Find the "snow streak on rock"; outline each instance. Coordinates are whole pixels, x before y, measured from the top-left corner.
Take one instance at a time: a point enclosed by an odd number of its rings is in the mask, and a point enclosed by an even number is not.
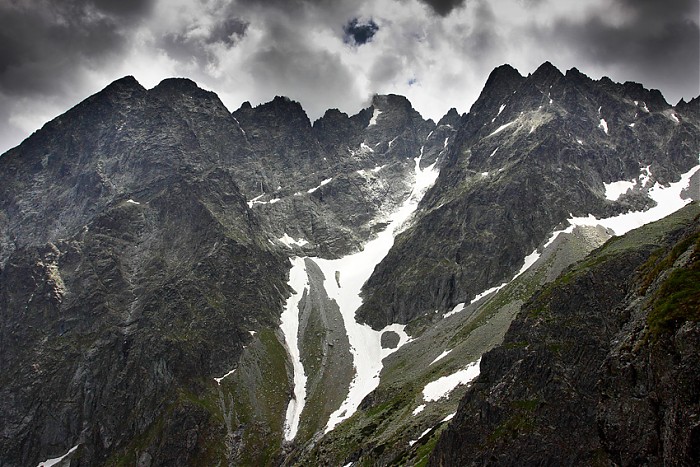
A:
[[[78,444],[70,449],[67,453],[61,456],[56,458],[48,459],[45,461],[39,463],[36,467],[50,467],[56,465],[60,463],[74,452],[76,451],[79,446]]]
[[[383,359],[409,341],[409,336],[404,332],[405,325],[392,324],[377,332],[369,326],[356,322],[355,313],[362,303],[360,292],[362,286],[373,272],[374,268],[388,253],[394,242],[394,237],[416,209],[426,190],[434,183],[438,173],[434,164],[421,171],[420,167],[421,156],[415,158],[415,183],[410,196],[394,214],[390,216],[388,227],[373,240],[367,243],[362,251],[336,260],[314,259],[325,275],[324,286],[329,297],[335,300],[340,309],[351,347],[355,372],[347,397],[338,410],[332,413],[325,428],[326,433],[353,414],[365,396],[378,386]],[[395,331],[400,337],[399,344],[393,349],[381,348],[381,335],[387,331]],[[336,282],[336,272],[340,273]]]
[[[478,360],[470,364],[465,368],[454,373],[440,378],[427,384],[423,390],[423,397],[425,401],[432,402],[448,396],[457,386],[467,384],[479,375],[480,369],[480,363],[481,357]]]
[[[306,376],[301,359],[298,342],[299,322],[299,302],[309,287],[308,277],[304,258],[297,258],[291,260],[292,264],[289,283],[294,292],[287,300],[284,311],[281,316],[281,329],[284,335],[286,346],[293,365],[294,394],[287,407],[284,430],[285,440],[292,440],[296,435],[306,396]]]
[[[681,176],[680,180],[665,187],[656,182],[649,190],[648,194],[658,205],[645,211],[632,211],[608,218],[598,219],[591,215],[584,217],[572,217],[568,220],[570,227],[553,233],[545,247],[552,243],[560,233],[569,233],[577,226],[593,226],[600,225],[613,231],[615,235],[619,236],[644,225],[661,219],[675,212],[693,200],[689,198],[684,200],[682,194],[690,185],[690,180],[693,175],[700,170],[699,164]],[[643,168],[639,179],[642,186],[646,185],[650,176],[649,167]],[[694,193],[695,199],[700,198],[700,193]]]

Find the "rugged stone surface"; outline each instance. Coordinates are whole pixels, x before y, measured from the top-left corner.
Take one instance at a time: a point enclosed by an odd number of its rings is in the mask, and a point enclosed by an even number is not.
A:
[[[525,304],[506,335],[503,345],[483,356],[480,375],[465,396],[452,423],[442,435],[431,458],[430,465],[521,465],[525,464],[612,465],[662,464],[667,465],[695,465],[700,459],[697,448],[698,390],[700,379],[697,373],[700,328],[698,274],[700,266],[700,209],[696,202],[670,217],[611,241],[569,270]]]
[[[638,178],[641,168],[649,166],[655,180],[662,184],[678,180],[679,175],[698,164],[700,149],[700,115],[697,103],[671,108],[657,91],[649,91],[634,83],[617,84],[605,78],[595,82],[573,68],[564,74],[547,62],[530,76],[524,77],[507,65],[495,69],[468,115],[462,118],[438,180],[422,201],[418,221],[398,238],[395,247],[377,268],[364,289],[365,302],[358,314],[376,329],[393,322],[405,322],[436,310],[445,310],[511,278],[521,266],[524,258],[543,242],[553,230],[570,216],[607,216],[629,209],[641,209],[640,200],[634,197],[615,202],[605,200],[603,183]]]
[[[247,103],[231,114],[214,94],[185,79],[168,79],[149,91],[127,76],[52,121],[0,159],[0,392],[0,466],[32,465],[78,446],[69,459],[71,465],[267,465],[285,463],[424,462],[465,388],[413,417],[424,384],[460,368],[497,344],[523,301],[592,243],[583,244],[532,274],[522,276],[500,293],[442,322],[440,316],[455,305],[511,277],[528,254],[571,213],[604,215],[650,204],[642,188],[614,203],[603,199],[603,182],[634,178],[648,165],[654,180],[668,183],[697,162],[699,99],[669,107],[659,93],[628,82],[592,81],[574,69],[564,75],[547,63],[527,78],[506,66],[496,69],[469,115],[461,116],[453,109],[437,123],[424,120],[401,95],[376,96],[368,108],[351,117],[333,109],[312,124],[299,104],[282,97],[253,108]],[[322,438],[325,419],[342,401],[350,377],[348,346],[336,307],[323,292],[321,272],[309,261],[312,285],[301,306],[303,360],[309,379],[307,406],[295,442],[283,441],[284,416],[292,391],[292,373],[278,319],[288,295],[289,255],[338,257],[356,250],[386,226],[388,214],[408,196],[416,163],[441,167],[441,175],[366,286],[361,316],[374,327],[397,321],[407,323],[415,341],[387,359],[380,387],[365,400],[358,414]],[[695,433],[672,442],[661,430],[640,447],[626,432],[628,407],[615,396],[597,419],[600,427],[616,443],[602,446],[613,460],[656,455],[655,446],[665,443],[680,450],[695,444]],[[628,379],[627,346],[620,346],[610,361],[609,395],[626,383],[641,395],[651,385],[676,390],[662,377]],[[691,422],[682,417],[665,419],[670,431]],[[679,354],[693,362],[685,341],[677,344]],[[433,367],[430,362],[448,347],[453,351]],[[397,336],[387,333],[382,344],[392,348]],[[667,354],[658,353],[653,360],[670,365]],[[687,194],[697,195],[699,174]],[[677,398],[674,408],[691,402]]]

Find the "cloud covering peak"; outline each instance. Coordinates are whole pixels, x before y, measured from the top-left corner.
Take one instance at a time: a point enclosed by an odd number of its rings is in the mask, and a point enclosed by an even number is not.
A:
[[[353,114],[368,103],[375,92],[405,94],[423,115],[437,120],[452,107],[467,112],[493,68],[506,62],[526,73],[548,59],[561,69],[576,67],[595,78],[606,75],[617,81],[633,80],[661,90],[670,102],[700,94],[700,41],[698,0],[592,0],[585,2],[545,0],[371,0],[65,0],[0,0],[0,152],[10,148],[44,123],[120,76],[133,75],[148,88],[171,76],[184,76],[217,93],[231,110],[248,100],[255,105],[282,94],[302,103],[313,121],[331,107]]]

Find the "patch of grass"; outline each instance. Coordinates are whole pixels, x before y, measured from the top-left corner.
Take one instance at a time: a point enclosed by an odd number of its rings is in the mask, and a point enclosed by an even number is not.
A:
[[[647,317],[647,323],[652,336],[657,337],[663,333],[676,331],[685,321],[700,321],[700,234],[696,234],[695,239],[695,244],[689,267],[673,270],[664,281],[655,295],[652,309]]]
[[[665,249],[660,249],[656,250],[642,267],[643,275],[641,287],[641,293],[644,295],[652,283],[661,272],[671,267],[682,253],[686,251],[694,243],[697,245],[700,241],[700,232],[683,239],[672,248],[671,251],[664,255]]]

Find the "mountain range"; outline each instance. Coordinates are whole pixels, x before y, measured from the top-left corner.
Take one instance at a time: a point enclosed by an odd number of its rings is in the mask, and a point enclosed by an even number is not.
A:
[[[450,110],[438,123],[423,118],[402,95],[379,95],[353,117],[332,108],[312,124],[300,104],[284,97],[229,112],[216,95],[185,79],[168,79],[148,90],[131,77],[122,78],[50,122],[0,159],[0,466],[51,465],[589,465],[693,465],[700,461],[700,361],[700,98],[670,106],[659,92],[636,84],[591,79],[574,68],[564,73],[547,62],[526,77],[507,64],[494,69],[468,114]]]

